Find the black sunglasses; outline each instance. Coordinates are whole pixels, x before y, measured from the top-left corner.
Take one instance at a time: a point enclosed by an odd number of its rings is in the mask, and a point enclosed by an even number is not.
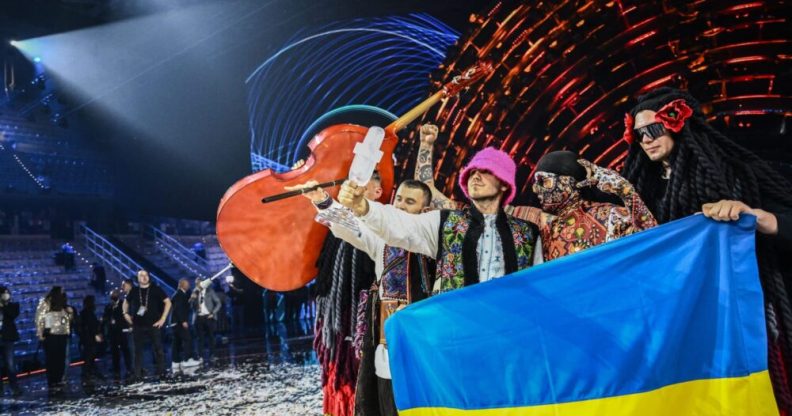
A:
[[[634,129],[635,136],[640,143],[644,136],[648,136],[650,140],[654,140],[668,133],[668,132],[661,122],[656,122],[639,128]]]

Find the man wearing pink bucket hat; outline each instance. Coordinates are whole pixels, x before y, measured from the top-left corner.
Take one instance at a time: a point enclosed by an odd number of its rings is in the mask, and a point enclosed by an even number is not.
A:
[[[403,212],[387,205],[365,199],[363,195],[364,188],[348,181],[342,186],[338,199],[340,203],[349,208],[376,234],[380,236],[390,246],[398,247],[436,259],[437,267],[433,293],[439,293],[500,277],[531,266],[535,259],[541,259],[541,254],[536,252],[537,233],[535,225],[506,214],[502,208],[514,199],[515,191],[516,164],[504,151],[493,148],[485,148],[477,153],[459,175],[459,184],[471,205],[461,210],[440,210],[416,215]]]

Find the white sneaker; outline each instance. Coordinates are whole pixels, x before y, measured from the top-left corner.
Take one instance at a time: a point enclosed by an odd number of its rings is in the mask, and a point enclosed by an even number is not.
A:
[[[199,366],[201,363],[201,361],[195,360],[192,358],[182,362],[181,365],[183,367],[192,367]]]
[[[171,371],[174,373],[179,372],[182,370],[182,364],[178,362],[173,362],[172,365]]]

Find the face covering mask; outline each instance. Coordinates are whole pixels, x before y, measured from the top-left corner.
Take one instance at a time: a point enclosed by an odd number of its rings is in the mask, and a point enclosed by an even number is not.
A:
[[[534,177],[535,180],[532,188],[540,200],[543,210],[550,213],[555,213],[574,201],[579,198],[579,194],[575,186],[577,182],[572,176],[558,175],[542,171],[537,171]]]

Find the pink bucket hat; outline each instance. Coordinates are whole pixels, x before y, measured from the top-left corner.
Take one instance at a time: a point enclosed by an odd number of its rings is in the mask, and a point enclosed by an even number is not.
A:
[[[492,147],[488,147],[478,152],[460,174],[458,182],[466,197],[470,198],[468,191],[467,182],[472,170],[485,170],[490,172],[503,183],[510,187],[502,205],[507,205],[514,199],[516,192],[516,188],[515,184],[516,178],[516,164],[507,153]]]

